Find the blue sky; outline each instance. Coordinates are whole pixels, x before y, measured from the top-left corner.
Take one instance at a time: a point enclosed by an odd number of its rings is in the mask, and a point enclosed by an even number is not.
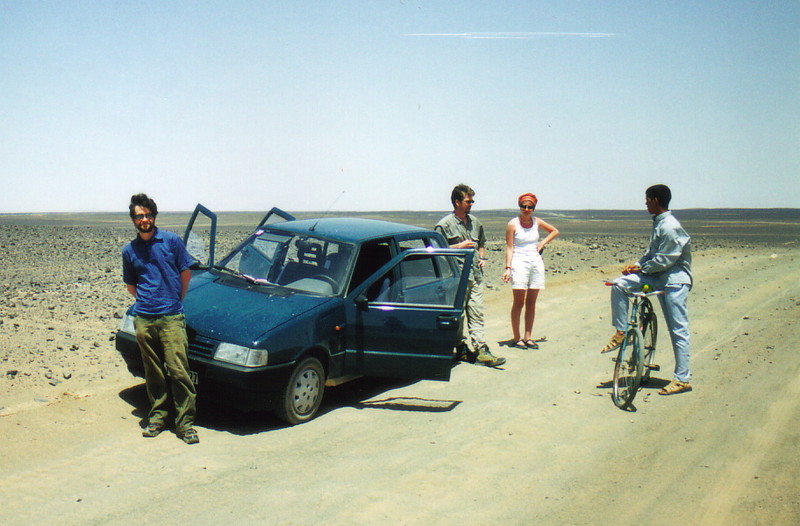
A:
[[[0,213],[125,210],[131,193],[148,192],[163,210],[189,210],[199,201],[216,210],[264,210],[276,206],[289,210],[447,210],[451,187],[463,181],[477,190],[475,210],[515,207],[517,194],[533,191],[545,209],[642,208],[644,188],[664,182],[673,188],[673,207],[797,207],[800,196],[800,2],[706,1],[366,1],[294,2],[218,1],[0,1]]]

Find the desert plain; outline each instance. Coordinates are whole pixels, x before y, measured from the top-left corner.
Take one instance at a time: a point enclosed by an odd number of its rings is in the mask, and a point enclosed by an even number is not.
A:
[[[0,523],[7,525],[54,524],[381,524],[391,525],[656,524],[742,525],[800,524],[800,210],[675,210],[693,240],[695,285],[690,297],[693,392],[667,397],[656,394],[669,380],[674,363],[666,328],[659,332],[658,359],[661,369],[636,397],[635,411],[619,411],[611,401],[612,356],[598,353],[611,334],[608,293],[601,280],[614,278],[623,264],[636,260],[646,247],[651,221],[644,211],[543,211],[540,216],[560,229],[562,235],[546,250],[547,288],[540,293],[534,333],[545,340],[536,351],[510,348],[510,289],[501,280],[504,245],[502,230],[514,211],[474,211],[488,229],[487,335],[495,353],[509,359],[501,369],[457,364],[449,382],[414,382],[365,378],[327,390],[320,415],[307,424],[288,428],[270,413],[240,413],[211,401],[199,400],[199,445],[187,446],[171,433],[145,440],[139,431],[148,406],[142,380],[130,375],[114,347],[114,333],[130,300],[121,281],[120,248],[135,235],[126,214],[0,214]],[[230,248],[258,222],[262,214],[220,214],[220,251]],[[358,214],[431,227],[444,211]],[[181,234],[189,213],[161,213],[158,225]]]

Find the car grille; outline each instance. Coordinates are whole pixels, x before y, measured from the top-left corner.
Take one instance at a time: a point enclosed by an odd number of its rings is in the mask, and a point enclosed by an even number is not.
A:
[[[200,336],[195,336],[195,338],[191,339],[189,346],[190,353],[208,358],[212,357],[217,346],[218,341]]]

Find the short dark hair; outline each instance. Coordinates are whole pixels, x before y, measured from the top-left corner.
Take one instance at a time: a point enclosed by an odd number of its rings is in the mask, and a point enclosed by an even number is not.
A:
[[[455,186],[451,194],[451,204],[455,207],[457,201],[462,201],[468,196],[474,196],[475,194],[474,190],[466,184],[460,184]]]
[[[646,197],[656,200],[663,209],[669,209],[669,205],[671,200],[671,191],[668,186],[661,184],[650,186],[646,191]]]
[[[129,207],[130,216],[133,220],[135,213],[135,207],[138,206],[149,209],[151,213],[155,216],[158,214],[157,206],[154,200],[149,197],[143,193],[132,195]]]

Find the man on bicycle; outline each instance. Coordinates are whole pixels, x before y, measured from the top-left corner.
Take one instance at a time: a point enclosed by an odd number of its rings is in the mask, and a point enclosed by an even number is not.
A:
[[[666,185],[654,185],[646,190],[646,209],[653,217],[653,225],[648,250],[636,264],[626,266],[621,277],[615,279],[611,292],[612,322],[616,332],[600,353],[610,352],[618,348],[624,340],[628,317],[629,293],[641,292],[646,285],[657,291],[663,291],[659,298],[672,343],[675,360],[674,379],[658,393],[663,396],[691,391],[689,362],[690,355],[689,326],[687,304],[688,294],[693,282],[691,268],[691,246],[690,237],[669,210],[671,191]]]

